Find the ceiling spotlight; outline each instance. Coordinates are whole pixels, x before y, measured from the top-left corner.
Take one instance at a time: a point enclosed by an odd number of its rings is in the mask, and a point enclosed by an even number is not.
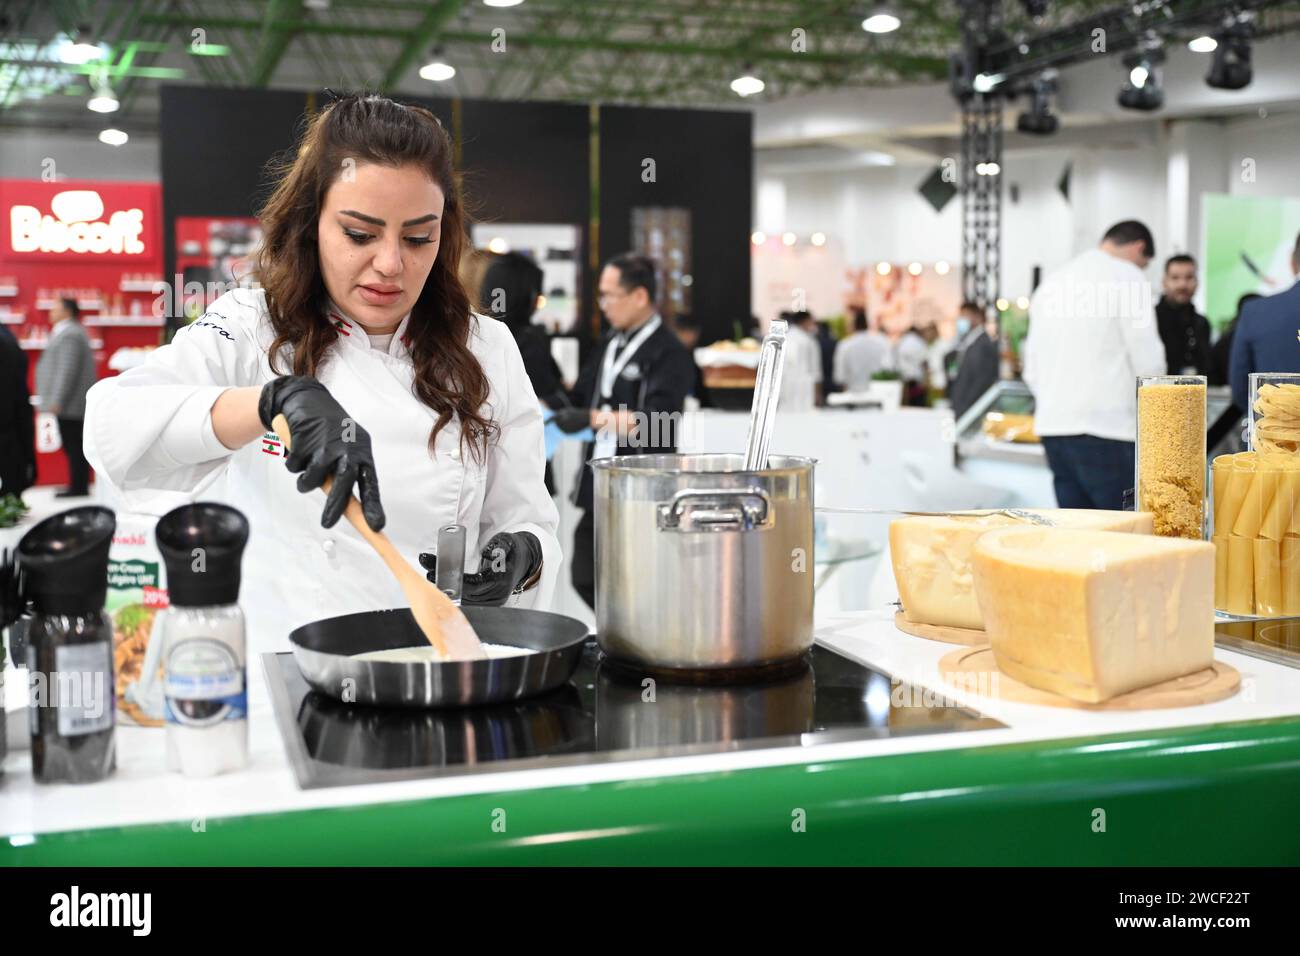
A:
[[[1022,296],[1017,298],[1016,303],[1017,308],[1023,311],[1028,310],[1030,303],[1029,297]]]
[[[767,238],[765,233],[761,231],[755,231],[751,233],[751,243],[755,246],[760,246],[764,244]]]
[[[879,34],[889,33],[898,30],[901,25],[901,19],[887,9],[881,8],[862,21],[862,29],[870,33]]]
[[[733,80],[730,85],[731,90],[741,97],[747,97],[762,92],[765,87],[765,82],[753,74],[752,68],[747,65],[743,74]]]
[[[431,61],[420,68],[419,75],[422,79],[434,82],[444,82],[454,77],[457,71],[454,67],[445,60],[441,47],[434,47]]]
[[[114,128],[107,128],[100,132],[98,137],[100,142],[114,147],[123,145],[128,142],[129,138],[128,134],[121,130]]]
[[[946,275],[950,270],[950,266],[948,262],[944,261],[938,261],[935,265],[935,272],[939,275]]]
[[[820,232],[816,232],[811,235],[810,240],[811,244],[816,247],[824,246],[826,242],[826,237],[824,233]]]
[[[793,246],[797,240],[796,234],[792,232],[785,232],[782,236],[782,242],[786,247]]]
[[[100,86],[96,90],[94,95],[87,102],[88,109],[101,114],[115,112],[121,104],[109,86]]]
[[[91,32],[89,27],[82,26],[72,35],[60,50],[60,60],[65,63],[75,65],[82,65],[88,62],[102,58],[104,54],[103,48],[98,44],[91,41]]]
[[[487,247],[490,252],[500,255],[509,252],[509,245],[507,241],[504,237],[497,236],[492,238],[488,243]]]
[[[922,264],[919,262],[913,262],[909,264],[908,269],[909,274],[916,276],[920,275],[922,271]]]
[[[999,163],[991,161],[978,163],[975,168],[977,175],[986,176],[994,176],[1000,174],[1001,170]]]
[[[1004,74],[991,74],[979,73],[972,79],[972,87],[976,93],[986,94],[990,92],[1006,79]]]
[[[1217,41],[1213,36],[1203,35],[1193,39],[1188,43],[1188,47],[1192,52],[1201,53],[1209,53],[1214,52],[1218,45]]]
[[[1152,38],[1145,42],[1142,48],[1125,56],[1123,60],[1124,67],[1129,70],[1128,80],[1121,89],[1117,99],[1121,107],[1140,111],[1153,111],[1161,108],[1164,103],[1164,92],[1162,87],[1159,66],[1164,60],[1164,51],[1159,45],[1159,40]]]
[[[877,264],[876,270],[878,274],[882,276],[889,275],[892,269],[890,262],[881,262]]]
[[[998,311],[1003,312],[1009,309],[1010,305],[1009,301],[1006,298],[1000,297],[996,300],[995,304]]]
[[[483,0],[484,5],[491,7],[502,8],[512,7],[521,4],[524,0]]]
[[[1253,78],[1251,40],[1252,26],[1246,19],[1238,19],[1219,35],[1212,63],[1206,78],[1206,84],[1215,89],[1238,90],[1250,84]]]
[[[1033,82],[1030,91],[1031,101],[1029,109],[1018,116],[1017,129],[1021,132],[1033,135],[1050,135],[1059,129],[1059,119],[1052,111],[1052,96],[1057,92],[1056,71],[1051,70],[1042,72]]]

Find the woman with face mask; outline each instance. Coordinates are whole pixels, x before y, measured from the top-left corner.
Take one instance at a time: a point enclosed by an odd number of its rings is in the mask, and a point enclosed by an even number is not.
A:
[[[471,567],[464,583],[464,602],[547,608],[559,561],[556,510],[543,485],[543,426],[540,408],[508,328],[474,313],[457,273],[466,235],[448,136],[432,113],[373,95],[339,98],[313,119],[260,215],[264,236],[255,274],[262,288],[230,291],[140,367],[98,383],[87,398],[87,456],[131,510],[161,515],[186,499],[219,499],[241,508],[251,523],[240,598],[249,622],[249,651],[287,650],[289,630],[310,621],[354,612],[406,606],[401,589],[375,552],[341,516],[349,495],[357,495],[370,528],[383,529],[411,564],[433,549],[440,526],[464,524]],[[289,423],[293,449],[286,450],[271,427],[281,413]],[[328,497],[320,490],[327,476],[334,480]]]

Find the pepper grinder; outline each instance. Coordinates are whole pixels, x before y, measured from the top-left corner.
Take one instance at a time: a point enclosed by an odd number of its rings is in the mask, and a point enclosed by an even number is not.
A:
[[[111,510],[96,505],[71,509],[41,521],[20,540],[17,551],[21,593],[34,607],[27,634],[28,669],[32,696],[29,708],[33,773],[38,782],[88,783],[102,780],[115,769],[115,709],[113,663],[113,628],[103,609],[107,591],[107,563],[116,521]]]

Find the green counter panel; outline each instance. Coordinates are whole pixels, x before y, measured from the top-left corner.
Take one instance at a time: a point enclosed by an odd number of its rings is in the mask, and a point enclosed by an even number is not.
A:
[[[205,833],[185,823],[55,833],[18,848],[0,839],[0,865],[436,865],[601,864],[1144,865],[1300,864],[1300,720],[1286,719],[1017,745],[959,749],[782,767],[207,820]],[[796,812],[802,810],[807,830],[795,833]]]

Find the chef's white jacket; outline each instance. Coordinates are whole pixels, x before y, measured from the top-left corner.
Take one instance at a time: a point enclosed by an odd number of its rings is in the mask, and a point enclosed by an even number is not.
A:
[[[285,469],[285,451],[273,431],[232,453],[215,437],[211,407],[226,388],[262,385],[274,378],[267,356],[273,334],[261,289],[239,289],[221,296],[198,321],[179,331],[171,344],[155,350],[144,364],[96,384],[89,394],[85,428],[85,453],[99,475],[118,492],[129,510],[158,516],[189,500],[222,500],[240,509],[250,521],[250,540],[244,555],[240,599],[248,622],[249,653],[289,650],[288,633],[301,624],[342,614],[407,606],[400,587],[379,557],[343,517],[332,529],[321,528],[324,491],[297,492],[296,476]],[[477,569],[479,549],[498,531],[531,531],[542,545],[544,564],[540,584],[509,601],[511,605],[548,609],[560,563],[557,510],[544,485],[543,425],[540,408],[513,337],[502,323],[476,315],[472,320],[469,345],[491,384],[486,408],[501,430],[482,463],[460,447],[458,421],[454,419],[439,433],[432,456],[427,441],[437,416],[413,395],[413,366],[403,338],[409,316],[399,326],[385,351],[372,348],[363,327],[331,307],[330,318],[338,333],[316,377],[371,436],[377,476],[386,516],[385,531],[399,552],[418,569],[418,553],[435,549],[438,528],[455,522],[467,527],[467,571]],[[277,365],[282,374],[292,367],[287,355]]]

